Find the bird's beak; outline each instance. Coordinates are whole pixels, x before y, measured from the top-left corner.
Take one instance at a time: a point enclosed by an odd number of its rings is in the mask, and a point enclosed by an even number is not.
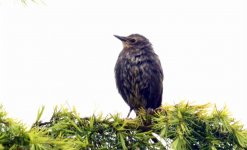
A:
[[[123,42],[127,41],[127,37],[115,35],[114,36]]]

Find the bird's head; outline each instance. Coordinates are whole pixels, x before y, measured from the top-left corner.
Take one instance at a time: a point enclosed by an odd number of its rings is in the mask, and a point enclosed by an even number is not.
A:
[[[130,48],[137,49],[141,49],[146,47],[147,48],[152,49],[152,45],[151,44],[147,38],[139,34],[131,34],[131,35],[124,37],[126,36],[122,36],[114,35],[115,37],[122,41],[124,48]]]

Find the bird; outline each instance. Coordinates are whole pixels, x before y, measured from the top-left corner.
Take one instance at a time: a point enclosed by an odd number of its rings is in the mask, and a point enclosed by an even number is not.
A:
[[[150,110],[154,110],[160,107],[162,102],[163,86],[163,72],[162,68],[161,63],[158,56],[154,51],[151,44],[147,38],[142,35],[138,34],[132,34],[128,36],[113,35],[117,38],[122,42],[123,48],[119,55],[114,69],[115,71],[115,76],[116,84],[118,91],[122,97],[124,101],[128,104],[130,109],[127,118],[128,118],[132,110],[134,110],[137,116],[139,111],[142,107],[146,111]]]

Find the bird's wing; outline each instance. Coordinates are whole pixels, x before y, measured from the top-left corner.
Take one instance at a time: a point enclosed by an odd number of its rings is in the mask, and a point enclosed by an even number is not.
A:
[[[156,61],[152,61],[151,63],[147,64],[146,70],[143,71],[142,76],[143,81],[145,86],[141,86],[140,91],[140,93],[143,98],[146,102],[146,108],[152,108],[154,109],[160,106],[162,101],[163,87],[163,73],[160,62],[159,61],[157,57]]]

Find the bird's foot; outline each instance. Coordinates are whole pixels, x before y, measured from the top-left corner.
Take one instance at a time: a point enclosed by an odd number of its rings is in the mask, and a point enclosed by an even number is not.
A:
[[[151,108],[148,108],[146,112],[148,113],[146,114],[153,115],[155,114],[155,110]]]
[[[155,109],[155,112],[162,112],[163,108],[162,110],[162,107],[159,107]]]

